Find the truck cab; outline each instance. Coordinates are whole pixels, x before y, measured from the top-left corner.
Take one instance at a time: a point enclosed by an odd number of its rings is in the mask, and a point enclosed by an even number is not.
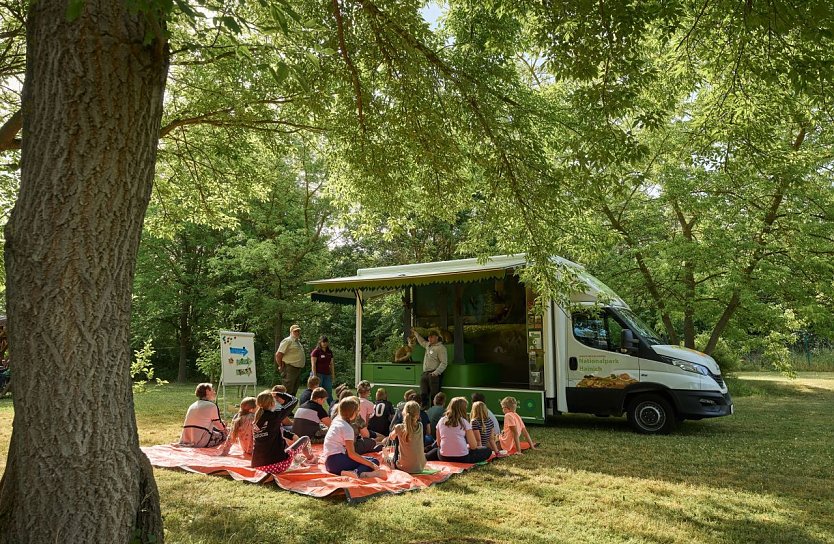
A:
[[[564,404],[559,411],[619,416],[625,414],[636,431],[644,433],[669,433],[680,421],[728,415],[733,411],[732,401],[718,366],[712,357],[694,350],[666,344],[621,301],[615,305],[599,306],[587,303],[573,307],[570,313],[560,311],[565,332],[564,352],[554,363],[564,366]]]

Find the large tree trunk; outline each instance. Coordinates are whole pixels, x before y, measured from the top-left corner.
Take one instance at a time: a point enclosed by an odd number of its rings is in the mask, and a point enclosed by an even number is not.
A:
[[[149,46],[142,45],[150,17],[130,14],[121,0],[84,0],[82,15],[68,23],[66,0],[41,0],[31,3],[27,31],[27,64],[23,95],[22,175],[19,196],[6,229],[6,254],[10,343],[15,355],[15,417],[8,461],[0,488],[0,543],[99,542],[162,541],[159,500],[150,465],[139,448],[129,370],[129,328],[132,284],[136,253],[152,183],[167,68],[167,49],[159,37]]]

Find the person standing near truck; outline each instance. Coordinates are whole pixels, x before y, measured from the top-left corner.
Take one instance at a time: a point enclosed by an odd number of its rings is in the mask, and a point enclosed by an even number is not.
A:
[[[305,351],[300,341],[301,330],[299,325],[293,324],[290,328],[290,335],[281,342],[278,349],[275,354],[275,362],[281,375],[283,384],[287,389],[288,393],[294,396],[296,395],[300,384],[300,376],[305,364]]]
[[[435,395],[440,392],[442,381],[442,375],[448,364],[446,347],[440,340],[440,334],[436,329],[432,329],[428,334],[428,341],[424,338],[415,330],[413,331],[418,343],[425,349],[425,353],[423,361],[423,370],[420,383],[421,391],[421,401],[422,407],[427,409]]]

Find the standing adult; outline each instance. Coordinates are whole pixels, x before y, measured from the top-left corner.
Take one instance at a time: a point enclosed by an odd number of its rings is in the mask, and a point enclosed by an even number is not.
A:
[[[290,332],[289,336],[282,340],[275,354],[275,362],[281,375],[283,384],[286,388],[289,394],[296,397],[300,384],[300,378],[304,365],[304,355],[305,351],[300,341],[301,329],[299,325],[293,324],[290,328]]]
[[[432,329],[428,334],[428,340],[424,339],[415,329],[413,332],[418,342],[425,350],[422,373],[420,382],[421,392],[421,402],[423,408],[428,408],[432,399],[440,391],[442,382],[442,375],[448,365],[446,348],[440,340],[440,334],[436,329]]]
[[[216,393],[211,383],[201,383],[196,387],[195,394],[198,399],[188,409],[185,419],[179,444],[188,447],[212,447],[222,444],[226,439],[228,430],[221,418],[219,409],[216,403]]]
[[[320,387],[324,388],[327,392],[327,400],[328,406],[332,406],[333,402],[332,390],[335,379],[335,365],[333,361],[333,354],[330,348],[328,336],[321,335],[319,339],[316,347],[311,353],[311,374],[320,378]]]

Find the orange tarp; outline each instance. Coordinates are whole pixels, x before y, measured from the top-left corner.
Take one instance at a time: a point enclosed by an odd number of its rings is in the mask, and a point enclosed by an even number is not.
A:
[[[142,448],[155,468],[173,468],[204,474],[226,475],[236,480],[257,483],[273,481],[282,489],[315,497],[323,497],[337,493],[344,493],[349,502],[359,501],[381,493],[399,493],[423,488],[446,480],[454,474],[460,473],[474,466],[470,464],[439,462],[428,462],[427,472],[437,471],[431,474],[412,475],[399,470],[392,470],[384,466],[385,478],[359,479],[334,475],[327,472],[322,463],[299,468],[275,476],[250,468],[250,461],[244,458],[236,445],[229,456],[219,456],[219,450],[212,448],[190,448],[173,445],[158,445]],[[322,446],[314,445],[314,453],[319,454]]]

